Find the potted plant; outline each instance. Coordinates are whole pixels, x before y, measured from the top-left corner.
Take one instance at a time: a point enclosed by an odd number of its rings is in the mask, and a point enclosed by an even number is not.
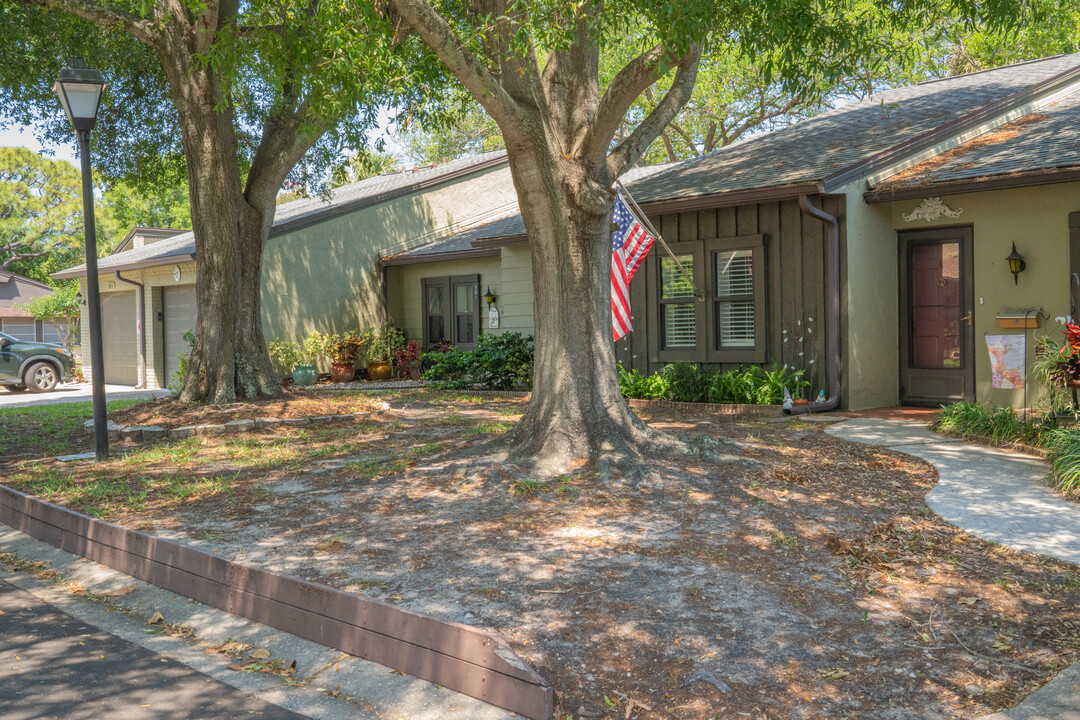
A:
[[[295,342],[275,340],[268,344],[269,355],[280,377],[291,377],[294,370],[303,360],[303,352],[300,346]]]
[[[292,374],[294,384],[301,386],[308,386],[313,384],[318,376],[317,363],[326,356],[329,337],[318,331],[312,331],[303,342],[300,347],[301,353],[301,363],[296,366]]]
[[[406,344],[405,348],[396,352],[395,363],[395,371],[399,377],[414,380],[419,380],[421,375],[421,355],[418,341],[412,340]]]
[[[1080,388],[1080,326],[1067,322],[1063,327],[1065,338],[1061,343],[1047,335],[1038,339],[1035,352],[1035,359],[1028,371],[1046,390],[1050,413],[1057,414],[1066,412],[1071,404],[1070,390]]]
[[[386,380],[391,378],[393,373],[392,362],[395,358],[398,351],[404,349],[404,333],[388,323],[371,332],[371,339],[367,346],[367,369],[369,378],[373,380]]]
[[[331,379],[335,382],[349,382],[355,377],[356,369],[354,365],[362,352],[366,339],[354,331],[334,335],[329,339],[328,350],[331,360]]]

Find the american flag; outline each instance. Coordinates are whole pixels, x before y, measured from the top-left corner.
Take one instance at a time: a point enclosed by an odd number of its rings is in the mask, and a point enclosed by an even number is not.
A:
[[[633,330],[629,292],[630,282],[654,243],[654,237],[647,232],[643,224],[618,193],[616,199],[613,218],[619,229],[613,233],[612,253],[611,298],[613,321],[613,338],[617,341]]]

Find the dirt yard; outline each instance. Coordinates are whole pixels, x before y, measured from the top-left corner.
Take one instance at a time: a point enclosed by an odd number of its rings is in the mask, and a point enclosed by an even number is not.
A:
[[[391,405],[362,424],[284,428],[248,436],[195,438],[131,452],[103,467],[4,457],[0,470],[13,486],[132,526],[446,619],[484,627],[502,636],[556,688],[556,717],[667,719],[855,718],[868,720],[973,718],[1014,704],[1076,659],[1080,644],[1080,575],[1076,566],[1011,552],[955,530],[933,515],[922,501],[937,477],[922,461],[829,437],[819,424],[718,418],[671,410],[638,412],[649,422],[714,452],[657,461],[658,480],[632,488],[582,462],[573,474],[541,482],[478,451],[509,429],[525,407],[523,400],[421,392],[381,396]],[[117,422],[171,421],[167,402],[117,411]],[[317,403],[311,414],[357,412],[366,399],[346,396]],[[303,414],[284,406],[279,417]]]

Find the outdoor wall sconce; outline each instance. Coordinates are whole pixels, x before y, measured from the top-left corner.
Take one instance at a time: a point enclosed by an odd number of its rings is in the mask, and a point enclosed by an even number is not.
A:
[[[495,303],[496,297],[494,293],[490,289],[488,286],[484,298],[490,310],[491,305]]]
[[[85,306],[86,304],[83,297],[81,291],[77,292],[75,297],[77,304],[81,306]]]
[[[1018,274],[1026,269],[1026,264],[1022,255],[1018,253],[1015,246],[1015,241],[1012,245],[1012,250],[1010,254],[1006,259],[1009,265],[1010,272],[1014,275],[1014,284],[1018,284]]]

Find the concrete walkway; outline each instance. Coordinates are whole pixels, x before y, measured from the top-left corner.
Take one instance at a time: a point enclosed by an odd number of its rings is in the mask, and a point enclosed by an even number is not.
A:
[[[939,473],[939,483],[926,497],[927,505],[946,521],[981,538],[1015,549],[1024,550],[1080,564],[1080,505],[1064,499],[1044,484],[1048,466],[1040,459],[980,445],[967,443],[931,432],[923,422],[896,419],[856,418],[825,428],[829,434],[852,441],[881,446],[929,461]],[[1014,708],[981,718],[985,720],[1080,720],[1080,663],[1075,663]]]
[[[932,432],[923,424],[907,420],[856,418],[828,427],[826,432],[841,438],[894,449],[930,462],[939,472],[939,484],[926,496],[927,505],[946,521],[981,538],[1015,548],[1080,564],[1080,505],[1064,499],[1044,484],[1048,466],[1041,459],[995,448],[967,443]]]

